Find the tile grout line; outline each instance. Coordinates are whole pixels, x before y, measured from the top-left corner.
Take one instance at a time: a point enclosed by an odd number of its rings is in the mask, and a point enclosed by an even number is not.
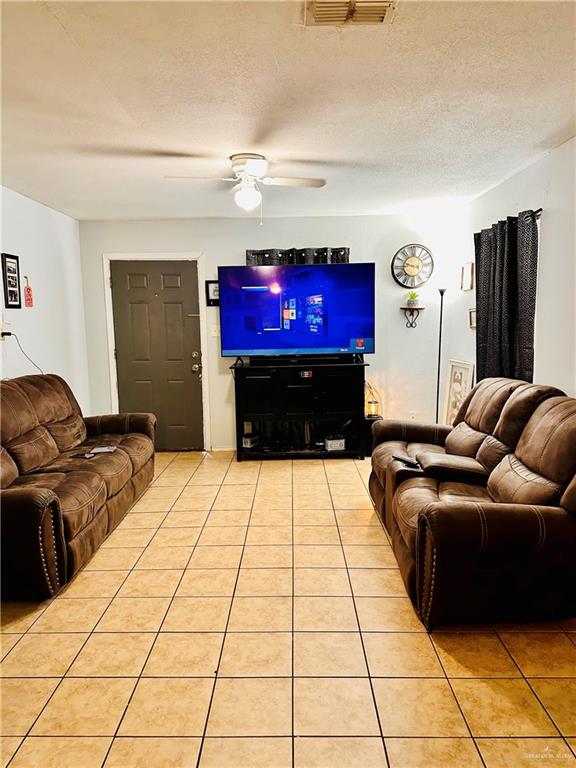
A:
[[[426,634],[432,647],[434,653],[444,674],[444,678],[431,678],[434,679],[444,679],[446,680],[464,723],[469,733],[469,736],[478,754],[482,765],[487,768],[479,748],[475,740],[470,727],[457,697],[443,665],[435,645],[431,637],[431,633],[426,630]],[[391,543],[390,537],[383,524],[381,522],[382,529],[384,530],[389,542]]]
[[[445,674],[431,675],[407,675],[372,675],[373,679],[384,680],[446,680]],[[292,674],[236,675],[220,675],[219,679],[290,679]],[[297,675],[297,678],[320,679],[366,679],[368,674],[344,675],[314,674]],[[212,679],[212,675],[201,674],[173,675],[154,674],[145,676],[145,679],[155,679],[169,677],[173,679],[183,678],[188,679]],[[486,676],[478,677],[457,677],[449,678],[454,680],[471,681],[481,680],[488,681],[506,680],[517,681],[521,679],[517,676],[502,676],[496,677]],[[2,679],[7,680],[27,680],[56,679],[60,676],[46,674],[35,676],[6,675]],[[286,630],[274,631],[276,632],[266,630],[250,632],[230,632],[230,634],[288,634]],[[76,675],[65,679],[105,679],[111,676],[103,675]],[[315,630],[306,632],[297,632],[297,634],[334,634],[334,631]],[[222,634],[222,632],[211,631],[202,633],[177,631],[176,634]],[[134,679],[136,675],[113,675],[113,679]],[[535,735],[528,738],[558,738],[558,736]],[[347,630],[339,633],[351,635],[357,634],[356,630]],[[477,738],[499,738],[496,736],[480,736]],[[519,736],[503,736],[502,738],[522,738]],[[107,633],[94,633],[98,635],[117,634],[111,632]],[[560,678],[567,681],[573,681],[574,678]],[[390,634],[407,634],[403,632],[396,632]],[[397,736],[396,738],[408,738],[408,736]],[[417,738],[434,738],[430,737],[414,737]],[[467,736],[453,738],[469,738]],[[145,634],[155,634],[153,631]],[[421,637],[425,633],[418,633]],[[15,738],[19,734],[12,734]],[[538,678],[546,680],[551,678]],[[453,737],[437,737],[441,738],[451,738]]]
[[[291,728],[292,732],[291,745],[291,754],[292,768],[295,768],[295,753],[296,749],[295,722],[295,546],[294,535],[295,531],[294,512],[294,463],[292,459],[290,462],[291,476],[291,529],[292,539],[291,543],[292,553],[292,616],[291,639],[291,720]]]
[[[441,668],[444,674],[444,678],[449,686],[452,695],[468,732],[480,759],[482,766],[486,768],[486,764],[482,755],[471,728],[466,717],[459,700],[455,692],[450,679],[442,662],[440,655],[432,638],[431,633],[426,630],[426,634],[428,637],[434,653]]]
[[[229,624],[241,570],[250,524],[256,498],[257,487],[262,465],[260,461],[258,468],[257,478],[250,508],[250,512],[245,532],[244,541],[239,561],[234,585],[231,597],[226,621],[223,632],[223,636],[211,693],[205,717],[203,732],[200,738],[200,744],[195,768],[199,768],[208,727],[210,715],[219,676],[218,675],[226,642]],[[221,489],[224,485],[225,477],[220,487]]]
[[[340,545],[343,557],[351,595],[362,651],[372,698],[372,701],[382,744],[386,765],[390,768],[391,765],[387,747],[384,737],[381,721],[376,698],[362,632],[362,629],[357,609],[354,591],[348,567],[345,549],[343,544],[339,525],[334,504],[330,482],[328,482],[328,486],[334,519],[340,541]],[[324,469],[326,473],[326,466],[324,463]],[[326,474],[327,480],[329,475]],[[354,465],[357,471],[356,465]]]
[[[467,742],[471,741],[469,736],[390,736],[388,739],[444,741],[456,741]],[[380,740],[378,735],[369,735],[361,734],[356,736],[345,733],[332,734],[328,736],[324,733],[319,732],[306,735],[300,738],[324,738]],[[526,739],[544,741],[548,740],[563,741],[558,736],[481,736],[480,740],[493,741],[508,741],[518,739],[522,740]],[[245,735],[213,736],[207,736],[206,740],[247,739],[289,739],[289,735],[275,736],[257,733]],[[94,736],[94,734],[75,734],[58,736],[48,735],[32,736],[28,738],[40,741],[44,739],[104,739],[113,738],[109,736]],[[119,737],[122,738],[153,739],[173,739],[200,740],[199,736],[178,736],[154,734],[150,735],[140,735],[136,737]],[[1,738],[23,739],[23,735],[5,735]],[[266,677],[255,679],[274,680],[288,678]],[[227,679],[254,679],[256,678],[223,678]],[[328,680],[333,678],[318,678]]]
[[[88,632],[84,642],[66,669],[63,675],[61,675],[59,681],[52,692],[47,699],[25,734],[22,739],[18,747],[6,765],[6,768],[11,764],[23,745],[41,716],[54,696],[61,686],[71,668],[80,654],[83,650],[94,633],[95,628],[106,612],[122,587],[131,572],[131,568],[113,596],[109,600],[108,604],[101,614],[91,630]],[[43,614],[49,606],[55,603],[58,596],[53,599],[21,637],[20,640],[27,635],[29,631]],[[113,741],[112,737],[109,747],[109,750]],[[55,679],[59,676],[55,676],[48,679]],[[85,571],[83,567],[79,573]],[[69,634],[83,634],[70,632]],[[41,634],[31,632],[29,634]],[[53,633],[57,635],[62,633]]]
[[[570,737],[565,737],[549,712],[547,707],[542,702],[539,695],[532,685],[529,678],[527,677],[502,638],[500,630],[496,629],[496,625],[493,625],[494,632],[517,668],[522,678],[546,714],[548,718],[569,750],[572,749],[566,738]],[[534,677],[534,679],[554,679],[552,678],[542,678]]]
[[[118,722],[107,751],[101,763],[101,768],[104,768],[123,721],[140,682],[145,668],[149,660],[155,646],[168,613],[175,599],[177,592],[186,573],[187,567],[198,545],[197,543],[203,530],[209,515],[208,514],[197,540],[193,547],[174,591],[170,598],[159,625],[157,631],[152,633],[154,637],[153,641],[142,665],[140,672],[136,678],[135,683],[121,716]],[[130,571],[130,575],[135,570],[138,563],[153,541],[160,526]],[[181,491],[173,502],[169,512],[181,496],[187,486],[184,485]],[[191,476],[193,476],[199,467],[198,466]],[[177,458],[175,456],[168,466]]]

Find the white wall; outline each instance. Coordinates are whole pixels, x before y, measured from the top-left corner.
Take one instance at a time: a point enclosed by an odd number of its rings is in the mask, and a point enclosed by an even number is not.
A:
[[[21,281],[24,286],[24,275],[28,275],[34,298],[34,307],[18,309],[2,309],[2,319],[6,330],[17,333],[24,350],[45,372],[57,373],[67,380],[83,408],[89,410],[89,392],[84,314],[80,260],[78,221],[3,187],[2,192],[2,251],[19,256]],[[13,377],[37,372],[18,349],[15,339],[7,338],[1,344],[2,377]]]
[[[571,395],[576,395],[576,312],[575,305],[576,278],[575,197],[576,139],[572,138],[534,163],[473,201],[471,205],[471,218],[474,231],[491,226],[494,222],[527,209],[543,208],[540,226],[540,248],[535,337],[535,381],[556,385]]]
[[[473,257],[467,209],[442,205],[415,211],[410,215],[373,217],[275,218],[266,220],[261,228],[255,218],[134,221],[81,222],[80,233],[92,406],[93,413],[109,411],[111,407],[102,261],[102,253],[204,252],[206,262],[205,279],[216,279],[218,265],[244,264],[246,248],[280,247],[351,246],[351,261],[374,261],[377,265],[376,303],[377,307],[376,354],[367,356],[369,380],[381,389],[385,414],[429,421],[434,418],[438,320],[438,285],[449,284],[447,320],[453,331],[464,322],[463,335],[467,338],[467,317],[459,310],[458,317],[450,317],[450,305],[457,297],[460,264]],[[218,308],[207,308],[208,349],[204,350],[210,393],[212,448],[231,448],[234,442],[234,407],[232,381],[229,366],[232,360],[219,357],[219,339],[211,336],[211,327],[218,324]],[[435,275],[420,292],[427,309],[422,313],[417,330],[408,330],[399,308],[407,293],[392,281],[390,270],[391,257],[403,244],[419,241],[431,248],[436,262]],[[450,335],[454,336],[455,351],[460,359],[474,360],[455,332],[447,336],[445,357],[454,356],[449,346]]]

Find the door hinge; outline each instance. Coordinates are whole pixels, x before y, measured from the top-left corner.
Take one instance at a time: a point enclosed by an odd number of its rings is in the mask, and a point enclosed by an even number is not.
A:
[[[113,286],[112,280],[112,276],[110,274],[109,281],[109,283],[111,290]]]
[[[114,359],[117,359],[117,351],[115,347],[114,350]]]

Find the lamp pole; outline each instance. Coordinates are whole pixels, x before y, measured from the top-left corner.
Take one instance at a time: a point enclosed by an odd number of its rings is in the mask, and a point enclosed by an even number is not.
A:
[[[437,379],[436,402],[436,423],[439,424],[439,410],[440,388],[441,362],[442,342],[443,320],[443,313],[444,295],[447,289],[445,288],[439,288],[440,300],[439,334],[438,345],[438,356]]]

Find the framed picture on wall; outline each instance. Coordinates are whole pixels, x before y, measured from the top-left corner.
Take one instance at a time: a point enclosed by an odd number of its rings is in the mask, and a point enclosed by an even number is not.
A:
[[[475,262],[466,262],[461,268],[461,290],[465,291],[469,291],[474,289],[475,272]]]
[[[21,285],[20,280],[19,257],[11,254],[1,253],[2,265],[2,273],[4,292],[4,301],[6,309],[21,308]]]
[[[444,424],[451,425],[474,382],[474,366],[472,363],[450,360],[447,380],[444,413]]]
[[[206,301],[207,306],[219,306],[219,284],[217,280],[214,281],[208,280],[205,281]]]

